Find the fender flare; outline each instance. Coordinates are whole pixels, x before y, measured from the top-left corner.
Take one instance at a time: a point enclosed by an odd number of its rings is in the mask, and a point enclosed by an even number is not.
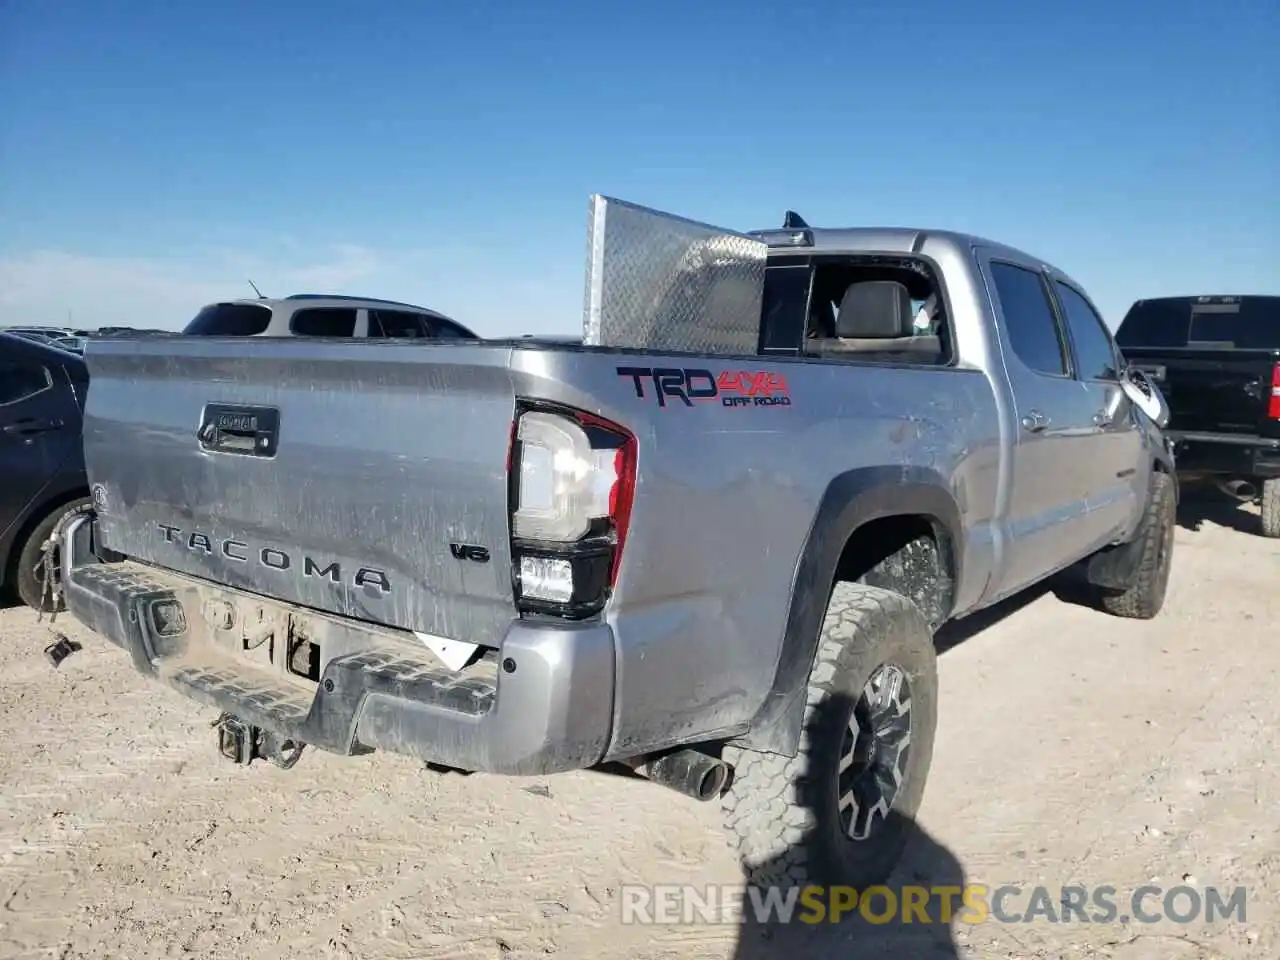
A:
[[[934,470],[915,466],[862,467],[837,475],[824,491],[794,572],[785,627],[769,690],[746,732],[735,741],[751,750],[793,756],[798,748],[809,676],[819,643],[821,629],[839,561],[846,544],[855,531],[870,521],[895,516],[919,516],[929,519],[947,543],[940,544],[949,556],[955,581],[961,582],[962,528],[960,510],[945,479]]]

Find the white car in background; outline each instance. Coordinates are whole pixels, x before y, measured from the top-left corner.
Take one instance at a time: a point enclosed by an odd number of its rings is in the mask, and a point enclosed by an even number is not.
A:
[[[363,338],[481,339],[478,335],[447,316],[428,308],[389,300],[318,294],[297,294],[279,299],[265,298],[222,301],[204,306],[182,331],[186,335],[225,337],[229,336]]]
[[[32,327],[9,327],[0,328],[0,332],[8,333],[29,340],[54,346],[77,353],[83,352],[85,338],[74,331],[64,328]]]

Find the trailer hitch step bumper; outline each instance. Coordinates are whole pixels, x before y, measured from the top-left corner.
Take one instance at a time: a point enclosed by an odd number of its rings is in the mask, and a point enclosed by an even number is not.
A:
[[[281,739],[265,729],[251,725],[236,716],[223,713],[212,723],[216,730],[218,750],[221,756],[239,765],[249,766],[255,759],[267,759],[282,769],[288,769],[296,764],[302,753],[305,745],[291,739]]]

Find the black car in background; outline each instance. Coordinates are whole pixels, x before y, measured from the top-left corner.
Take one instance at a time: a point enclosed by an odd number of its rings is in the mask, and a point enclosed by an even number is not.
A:
[[[1127,361],[1149,375],[1162,391],[1172,413],[1165,434],[1175,445],[1178,472],[1183,481],[1214,480],[1224,491],[1240,500],[1260,502],[1263,534],[1280,538],[1280,295],[1203,295],[1144,299],[1133,304],[1117,330],[1116,341]]]
[[[89,379],[86,364],[80,356],[63,349],[7,333],[0,333],[0,588],[15,590],[23,602],[39,609],[43,591],[43,572],[38,570],[42,543],[67,512],[87,510],[90,502],[82,448],[82,416]]]

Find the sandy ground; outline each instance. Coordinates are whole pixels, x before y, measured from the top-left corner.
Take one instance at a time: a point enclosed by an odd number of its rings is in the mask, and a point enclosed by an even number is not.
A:
[[[895,882],[1113,886],[1121,909],[1142,884],[1247,887],[1247,920],[1188,923],[954,923],[940,928],[855,923],[761,927],[733,923],[650,926],[621,923],[621,900],[627,884],[738,884],[738,869],[720,834],[718,806],[696,804],[655,785],[599,771],[524,780],[437,773],[389,754],[348,760],[309,751],[291,772],[263,764],[238,769],[215,756],[210,712],[138,678],[123,655],[61,616],[56,626],[84,646],[55,670],[41,655],[51,629],[24,608],[0,609],[0,957],[372,958],[786,958],[814,957],[1185,958],[1280,956],[1280,696],[1280,543],[1256,536],[1256,515],[1210,502],[1183,512],[1168,606],[1153,623],[1123,622],[1039,590],[943,637],[940,733],[919,832]],[[1006,906],[1024,910],[1026,894]]]

